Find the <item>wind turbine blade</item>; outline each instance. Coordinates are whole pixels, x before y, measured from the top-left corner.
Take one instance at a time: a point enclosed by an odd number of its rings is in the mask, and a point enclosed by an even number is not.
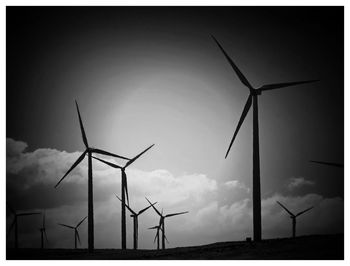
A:
[[[330,162],[318,161],[310,160],[310,162],[316,163],[320,164],[333,166],[337,167],[342,168],[345,166],[342,164]]]
[[[276,202],[286,211],[291,215],[294,216],[296,216],[291,212],[283,205],[278,201]]]
[[[291,86],[295,86],[296,85],[310,83],[320,81],[318,80],[310,80],[306,81],[300,81],[294,82],[282,83],[270,84],[264,85],[257,90],[262,91],[277,89]]]
[[[59,181],[55,186],[56,189],[57,187],[64,179],[79,163],[83,160],[87,152],[87,150],[85,150],[75,162],[71,167]]]
[[[127,208],[132,214],[137,215],[129,206],[128,204],[124,204]],[[116,195],[115,195],[120,201],[121,202],[123,201]]]
[[[122,171],[122,177],[124,180],[124,192],[126,195],[127,201],[128,206],[129,204],[129,197],[128,192],[127,181],[127,177],[125,171]]]
[[[129,166],[130,165],[135,161],[142,155],[154,146],[156,144],[153,144],[146,149],[140,153],[132,159],[127,162],[125,166],[125,168]]]
[[[166,215],[165,217],[170,217],[178,215],[180,215],[188,213],[188,211],[184,212],[176,213]]]
[[[76,230],[77,237],[80,247],[81,245],[81,243],[79,234],[78,230]]]
[[[113,163],[100,159],[96,157],[93,156],[91,157],[101,162],[110,166],[114,168],[121,169],[123,168]]]
[[[57,224],[71,229],[75,229],[75,227],[63,224],[59,223]]]
[[[8,233],[10,233],[14,226],[16,221],[16,218],[14,218],[14,219],[11,225],[10,225]]]
[[[85,132],[83,125],[83,124],[80,113],[77,101],[75,99],[75,102],[78,114],[80,126],[83,140],[85,147],[87,148],[89,147],[88,144],[87,138]]]
[[[79,222],[76,227],[77,228],[83,223],[88,216],[87,216]]]
[[[149,229],[157,229],[158,227],[159,226],[156,226],[148,228]]]
[[[156,234],[153,242],[155,243],[156,240],[159,234],[159,232],[158,230]]]
[[[167,238],[165,234],[164,236],[166,240],[168,244],[169,242]]]
[[[90,149],[92,152],[104,155],[118,158],[126,160],[130,160],[129,158],[125,157],[112,153],[99,149],[95,148],[90,148]]]
[[[16,212],[15,211],[7,201],[6,204],[9,210],[15,215],[16,215]]]
[[[303,211],[298,213],[296,216],[296,217],[314,208],[315,207],[311,207]]]
[[[236,73],[240,80],[244,85],[248,87],[251,92],[253,91],[253,88],[249,82],[246,78],[233,61],[228,55],[220,44],[212,34],[211,36],[214,40],[229,62],[233,69]]]
[[[145,196],[146,199],[152,207],[157,213],[161,218],[162,216],[162,214],[156,209],[154,205],[152,205],[152,204]]]
[[[48,239],[46,232],[46,230],[44,230],[44,233],[47,244],[49,242]]]
[[[43,214],[40,212],[34,212],[30,213],[22,213],[16,215],[18,216],[23,216],[36,215]]]
[[[225,158],[226,159],[228,155],[232,145],[235,139],[242,124],[246,116],[249,111],[252,104],[252,97],[250,94],[245,105],[239,121],[233,136],[229,145],[228,149],[226,153]]]
[[[144,212],[151,207],[153,206],[151,205],[154,205],[158,202],[156,202],[143,209],[138,212],[138,215],[142,214]]]

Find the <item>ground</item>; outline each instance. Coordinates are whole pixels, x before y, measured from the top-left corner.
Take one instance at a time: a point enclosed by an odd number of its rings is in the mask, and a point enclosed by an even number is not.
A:
[[[168,260],[174,259],[187,260],[212,259],[216,260],[237,259],[241,260],[278,259],[333,259],[340,260],[344,259],[344,234],[339,235],[324,235],[302,236],[294,239],[290,238],[272,239],[264,240],[258,243],[252,242],[223,242],[200,246],[174,248],[163,250],[126,250],[124,251],[116,249],[97,249],[90,255],[86,249],[71,250],[73,249],[22,249],[16,250],[11,248],[7,249],[7,260],[18,259],[49,259],[53,260],[60,259],[64,260],[68,259],[87,260],[91,259],[102,260],[126,259],[130,260],[145,260],[149,259],[156,260]]]

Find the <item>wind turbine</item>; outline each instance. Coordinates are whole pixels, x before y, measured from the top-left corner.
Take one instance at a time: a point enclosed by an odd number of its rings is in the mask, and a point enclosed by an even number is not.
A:
[[[88,216],[87,216],[81,220],[75,227],[73,226],[68,225],[59,223],[58,224],[64,227],[66,227],[74,230],[74,241],[75,249],[77,249],[77,241],[78,239],[80,246],[81,244],[80,238],[77,228],[78,230],[78,228],[84,221]]]
[[[121,191],[122,197],[121,208],[122,212],[121,215],[121,219],[122,245],[122,249],[126,249],[126,212],[125,205],[126,207],[125,200],[125,196],[127,199],[129,205],[129,200],[127,184],[127,176],[125,170],[125,169],[138,159],[139,157],[155,145],[153,144],[133,158],[128,161],[123,167],[107,161],[94,157],[93,158],[110,166],[113,168],[120,169],[121,171],[122,176],[121,185]]]
[[[133,223],[134,229],[133,227],[134,233],[133,237],[134,245],[135,246],[133,246],[135,250],[138,248],[138,216],[140,215],[152,206],[158,202],[156,202],[141,210],[137,213],[131,209],[129,205],[128,204],[124,204],[131,213],[130,217],[134,218],[133,219]],[[116,196],[122,203],[122,198],[121,200],[116,194]]]
[[[249,95],[236,129],[225,156],[227,158],[232,145],[241,126],[253,103],[253,213],[254,235],[254,241],[261,241],[261,203],[260,180],[260,166],[259,143],[258,109],[258,96],[264,91],[276,89],[302,84],[309,83],[317,81],[318,80],[313,80],[292,82],[284,83],[268,84],[257,88],[253,88],[253,87],[246,78],[216,39],[213,35],[212,37],[220,49],[223,53],[240,80],[249,90]]]
[[[40,227],[39,229],[41,233],[41,249],[45,248],[44,247],[44,237],[45,235],[45,239],[48,244],[48,240],[46,232],[45,221],[45,211],[43,215],[43,221],[41,229]]]
[[[75,101],[81,130],[83,142],[86,148],[85,150],[65,174],[55,186],[56,189],[58,186],[71,171],[84,159],[87,154],[88,156],[88,251],[93,253],[94,245],[94,226],[93,205],[93,196],[92,163],[92,153],[95,153],[110,156],[127,160],[130,160],[128,158],[111,153],[100,149],[94,148],[89,146],[83,125],[82,119],[81,118],[77,101]]]
[[[156,226],[148,228],[149,229],[155,229],[157,230],[156,233],[153,243],[154,241],[154,244],[157,239],[157,250],[161,249],[158,247],[160,247],[159,244],[159,231],[161,230],[161,226],[160,225],[156,225]],[[168,244],[169,242],[166,236],[165,237],[165,238],[167,242]]]
[[[284,210],[290,214],[290,218],[292,219],[292,237],[295,238],[296,234],[296,217],[297,217],[306,212],[310,210],[315,207],[311,207],[303,211],[298,213],[295,215],[279,202],[277,200],[277,202]]]
[[[310,160],[310,162],[321,164],[326,165],[332,166],[340,168],[344,168],[344,165],[343,164],[331,162],[319,161]]]
[[[163,215],[163,209],[162,212],[159,212],[153,204],[152,207],[160,217],[159,226],[161,227],[162,233],[162,249],[165,249],[165,220],[164,222],[165,218],[166,218],[174,216],[184,214],[189,212],[187,211],[178,213],[174,213],[165,215]],[[146,199],[151,205],[151,202],[146,198]]]
[[[38,212],[30,212],[18,213],[7,203],[6,203],[9,209],[12,213],[14,215],[14,219],[11,225],[10,226],[8,234],[10,234],[10,233],[14,226],[15,230],[14,236],[15,240],[15,246],[16,250],[18,247],[18,217],[33,215],[37,215],[42,213]]]

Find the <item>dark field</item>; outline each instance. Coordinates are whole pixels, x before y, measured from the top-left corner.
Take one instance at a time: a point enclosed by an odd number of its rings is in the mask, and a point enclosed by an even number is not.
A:
[[[264,240],[259,243],[237,242],[223,242],[200,246],[172,248],[163,251],[149,250],[128,250],[124,251],[115,249],[97,249],[93,254],[89,254],[86,249],[70,250],[72,249],[49,249],[45,250],[35,249],[20,249],[16,251],[13,249],[7,249],[7,260],[18,259],[34,259],[71,260],[75,259],[80,260],[116,260],[120,259],[133,260],[159,260],[178,259],[183,260],[212,259],[216,260],[235,259],[243,260],[268,259],[334,259],[339,260],[344,259],[344,234],[338,235],[326,235],[306,236],[298,237],[294,239],[289,238]]]

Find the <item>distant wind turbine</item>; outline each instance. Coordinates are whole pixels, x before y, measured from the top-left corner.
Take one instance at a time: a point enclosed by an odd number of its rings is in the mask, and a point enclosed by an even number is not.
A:
[[[159,231],[161,230],[161,226],[159,225],[156,226],[148,228],[149,229],[155,229],[157,230],[156,233],[153,243],[154,241],[154,244],[157,239],[157,250],[161,249],[160,248],[159,241]],[[168,244],[169,242],[166,236],[165,237],[165,238],[167,242]]]
[[[228,61],[242,83],[248,88],[250,93],[249,95],[236,129],[225,156],[227,158],[232,145],[241,126],[246,116],[250,109],[253,103],[253,213],[254,235],[254,241],[261,241],[261,203],[260,180],[260,166],[259,143],[259,136],[258,113],[258,96],[264,91],[271,90],[297,85],[309,83],[317,81],[318,80],[312,80],[282,83],[270,84],[264,85],[258,88],[253,88],[253,87],[246,78],[216,39],[213,35],[212,37]]]
[[[46,232],[45,221],[45,211],[43,214],[43,221],[41,229],[40,227],[39,229],[41,233],[41,249],[45,248],[44,247],[44,237],[45,235],[45,239],[48,244],[48,240]]]
[[[319,161],[310,160],[310,162],[320,164],[332,166],[342,168],[344,168],[344,165],[343,164],[331,162]]]
[[[30,212],[18,213],[7,203],[8,208],[12,213],[14,215],[14,219],[11,225],[10,226],[8,234],[10,234],[10,233],[14,226],[15,230],[14,237],[15,243],[15,247],[17,250],[18,246],[18,218],[23,216],[38,215],[42,213],[40,212]]]
[[[58,224],[64,227],[66,227],[74,230],[74,244],[76,250],[77,248],[77,240],[79,241],[79,245],[81,245],[80,237],[78,232],[78,228],[85,220],[88,216],[87,216],[81,220],[75,227],[73,226],[68,225],[59,223]]]
[[[125,170],[125,169],[138,159],[141,155],[148,151],[148,150],[154,146],[154,144],[153,144],[146,149],[133,158],[128,161],[123,167],[107,161],[94,157],[93,158],[110,166],[113,168],[120,169],[122,174],[121,187],[122,200],[121,201],[121,210],[122,208],[121,219],[122,245],[122,249],[126,249],[126,209],[125,196],[127,199],[129,205],[129,200],[127,184],[127,176]]]
[[[56,189],[58,186],[71,171],[84,159],[87,154],[88,156],[88,251],[93,253],[94,247],[94,225],[93,204],[93,191],[92,158],[92,153],[95,153],[110,156],[127,160],[130,159],[122,156],[121,156],[99,149],[88,146],[88,141],[85,132],[80,114],[78,104],[75,100],[81,130],[83,141],[86,148],[84,152],[80,156],[71,167],[59,181],[55,186]]]
[[[131,213],[130,217],[134,218],[133,219],[133,229],[134,233],[133,238],[134,243],[132,244],[135,246],[133,246],[135,250],[138,248],[138,216],[140,215],[152,206],[158,202],[156,202],[141,210],[137,213],[131,209],[129,205],[128,204],[124,204]],[[121,200],[116,194],[116,196],[122,203],[122,198]]]
[[[165,249],[165,222],[165,218],[169,218],[170,217],[185,214],[189,212],[187,211],[178,213],[174,213],[165,215],[163,215],[163,209],[162,212],[159,212],[153,204],[152,206],[153,208],[160,217],[159,226],[161,227],[162,233],[162,249]],[[151,202],[146,198],[146,199],[151,205]]]
[[[305,211],[300,212],[295,215],[290,211],[283,205],[279,202],[277,200],[277,202],[284,210],[290,214],[290,218],[292,219],[292,237],[295,238],[296,234],[296,218],[302,214],[310,210],[315,207],[310,207],[310,208],[303,210]]]

